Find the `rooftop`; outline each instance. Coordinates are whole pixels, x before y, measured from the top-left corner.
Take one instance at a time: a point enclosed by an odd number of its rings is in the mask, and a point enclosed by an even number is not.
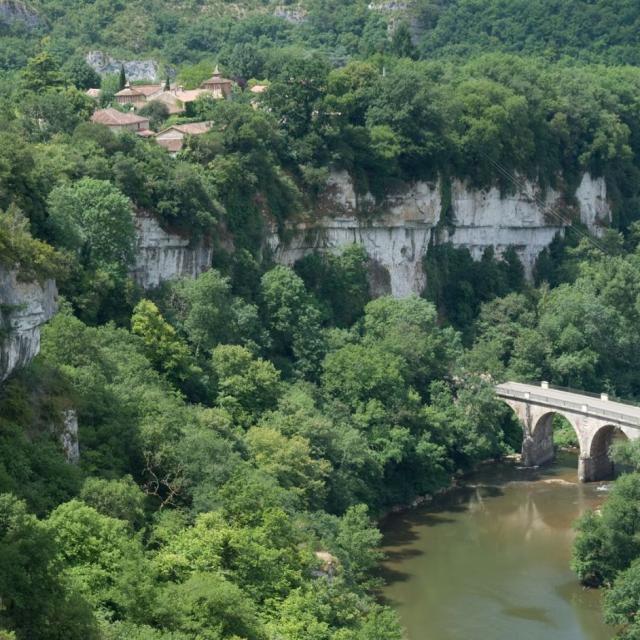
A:
[[[134,85],[132,88],[136,91],[146,96],[151,96],[155,94],[163,91],[165,86],[164,84],[146,84],[142,85]]]
[[[177,124],[164,130],[175,129],[180,132],[185,134],[196,135],[204,133],[211,129],[213,123],[209,121],[203,122],[197,122],[181,124]]]
[[[215,70],[211,78],[204,81],[201,86],[204,86],[210,84],[232,84],[232,81],[229,79],[223,78],[217,66],[216,66]]]
[[[115,96],[119,97],[126,96],[138,96],[145,95],[141,92],[137,91],[137,89],[132,89],[128,83],[126,83],[125,87],[116,93]]]
[[[177,98],[179,100],[184,103],[188,102],[192,102],[202,95],[208,92],[204,89],[182,90],[178,89],[174,94]]]
[[[162,91],[163,91],[164,85],[160,84],[154,84],[134,85],[132,86],[127,82],[124,88],[115,94],[116,97],[129,96],[143,96],[147,97],[152,96]]]
[[[90,117],[92,122],[109,126],[118,126],[147,123],[148,126],[149,119],[130,113],[123,113],[111,107],[98,110]]]

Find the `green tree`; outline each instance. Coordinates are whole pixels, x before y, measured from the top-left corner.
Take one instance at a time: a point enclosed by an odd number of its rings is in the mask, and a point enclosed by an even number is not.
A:
[[[321,57],[297,51],[283,51],[271,57],[266,66],[267,74],[271,82],[270,89],[264,97],[264,104],[283,122],[286,130],[294,138],[298,138],[310,132],[314,113],[317,107],[324,91],[328,69],[326,62]]]
[[[163,591],[160,597],[157,616],[165,627],[173,630],[182,631],[204,640],[219,640],[239,638],[250,640],[260,640],[265,637],[257,612],[249,599],[236,585],[226,580],[222,575],[214,573],[195,573],[183,584],[169,584]]]
[[[28,119],[28,126],[32,132],[32,138],[48,140],[55,133],[64,133],[71,134],[79,124],[88,120],[96,106],[95,101],[77,88],[72,86],[64,88],[47,89],[36,93],[26,93],[22,99],[21,108],[23,117]]]
[[[75,588],[94,606],[117,612],[135,612],[142,608],[149,608],[153,588],[149,568],[145,568],[140,542],[131,538],[128,523],[122,520],[103,515],[93,508],[76,499],[58,506],[45,522],[47,529],[56,541],[58,559],[64,569],[64,575]]]
[[[263,76],[264,56],[260,48],[251,42],[246,43],[239,43],[234,46],[227,62],[227,65],[233,75],[246,79],[259,78]]]
[[[0,499],[0,594],[3,604],[0,614],[0,625],[16,631],[17,640],[40,640],[68,638],[74,640],[98,638],[97,628],[91,612],[84,601],[60,578],[61,565],[57,558],[59,548],[47,527],[27,512],[25,504],[9,494],[1,494]]]
[[[618,573],[628,568],[632,561],[640,555],[640,545],[638,541],[638,532],[640,528],[640,474],[630,474],[621,477],[616,483],[602,509],[602,515],[598,516],[588,511],[578,522],[576,526],[578,532],[574,545],[572,567],[582,582],[592,586],[599,586],[612,583]]]
[[[99,88],[101,85],[101,76],[87,63],[83,57],[75,55],[63,65],[62,70],[69,79],[78,89],[85,90],[92,88]]]
[[[208,60],[204,60],[195,64],[190,64],[184,65],[179,69],[176,81],[178,85],[184,86],[185,89],[194,89],[200,86],[203,81],[211,77],[215,66],[214,62]]]
[[[410,58],[414,59],[418,57],[418,53],[412,41],[412,38],[409,26],[406,22],[401,22],[394,30],[391,43],[391,51],[396,55],[400,57]]]
[[[272,427],[252,427],[247,433],[246,440],[251,457],[258,468],[277,479],[280,486],[292,491],[301,498],[301,503],[307,508],[311,507],[322,508],[326,494],[325,480],[330,470],[330,463],[323,459],[317,460],[313,458],[309,441],[298,435],[288,437]]]
[[[133,261],[134,233],[131,201],[108,181],[84,178],[75,183],[61,185],[52,191],[49,198],[50,223],[52,234],[58,244],[75,252],[86,267],[98,267],[123,277]]]
[[[343,327],[351,326],[363,313],[365,305],[369,298],[369,287],[367,273],[368,257],[363,247],[355,244],[344,248],[339,256],[330,255],[311,254],[296,262],[294,269],[303,280],[306,288],[313,293],[324,308],[325,315],[330,323]]]
[[[603,607],[605,623],[614,625],[619,629],[615,637],[620,640],[633,640],[640,636],[640,626],[637,616],[640,597],[640,561],[636,559],[629,567],[618,575],[612,587],[604,592],[604,603]]]
[[[240,343],[255,351],[264,343],[263,331],[260,326],[257,307],[246,303],[241,299],[232,295],[230,281],[216,270],[209,270],[195,279],[185,279],[176,281],[172,286],[167,297],[167,303],[176,319],[176,325],[183,331],[194,346],[196,353],[209,352],[219,343]]]
[[[64,82],[64,76],[58,64],[52,54],[45,50],[40,52],[28,61],[26,66],[21,73],[21,82],[24,89],[35,93],[39,93],[51,88],[55,88],[63,86]]]
[[[403,359],[403,377],[418,390],[424,398],[428,397],[428,385],[434,380],[448,377],[454,365],[461,354],[460,336],[450,328],[439,328],[437,320],[437,314],[434,306],[425,300],[416,296],[409,296],[400,300],[389,297],[383,297],[369,302],[365,308],[363,344],[382,349]]]
[[[150,127],[155,131],[159,130],[170,115],[168,107],[165,103],[159,100],[149,100],[138,112],[139,115],[147,117],[150,119]]]
[[[307,292],[303,280],[287,267],[277,266],[266,273],[262,278],[262,295],[267,325],[271,333],[275,351],[282,356],[293,359],[297,369],[302,375],[312,378],[316,377],[325,346],[320,329],[320,314],[311,295]]]
[[[271,363],[260,358],[254,358],[249,350],[238,345],[219,345],[212,351],[212,368],[216,378],[218,391],[217,400],[220,405],[229,410],[236,419],[246,426],[265,410],[274,407],[280,392],[280,374]]]
[[[350,344],[328,354],[324,360],[322,377],[323,387],[326,393],[344,403],[352,410],[363,409],[369,403],[377,401],[384,405],[401,403],[406,397],[407,389],[402,373],[404,364],[401,359],[389,353],[377,345]]]
[[[145,495],[130,475],[117,480],[110,480],[94,477],[86,478],[80,493],[80,499],[103,515],[126,521],[135,529],[139,529],[145,522]]]
[[[339,522],[336,538],[336,551],[343,567],[346,575],[353,584],[364,584],[381,561],[382,555],[378,548],[382,538],[381,533],[371,524],[366,505],[355,505],[347,510]]]
[[[143,299],[134,308],[131,320],[131,331],[142,339],[144,346],[144,353],[157,370],[166,374],[171,381],[178,386],[195,384],[195,378],[202,372],[195,364],[186,344],[180,340],[174,328],[164,320],[157,306],[151,301]]]

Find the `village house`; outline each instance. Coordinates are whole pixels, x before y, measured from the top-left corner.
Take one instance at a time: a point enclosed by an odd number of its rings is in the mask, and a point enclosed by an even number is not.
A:
[[[185,137],[188,135],[201,135],[210,130],[212,126],[212,122],[197,122],[191,123],[173,125],[159,132],[155,135],[155,139],[158,144],[166,149],[174,157],[183,147]]]
[[[127,82],[124,88],[115,94],[115,99],[118,104],[123,105],[132,105],[135,109],[142,107],[149,101],[155,99],[163,93],[164,89],[164,85],[158,84],[134,85],[133,87]]]
[[[149,119],[132,113],[123,113],[113,108],[109,107],[104,109],[99,109],[91,116],[91,122],[104,125],[114,132],[131,131],[143,137],[148,137],[154,135],[149,126]]]
[[[153,99],[165,104],[170,115],[184,113],[189,111],[189,106],[197,100],[202,94],[211,94],[208,90],[202,89],[184,90],[181,86],[162,93]]]
[[[212,93],[214,98],[219,99],[228,97],[231,93],[233,84],[231,80],[222,77],[217,65],[216,67],[213,76],[201,84],[201,89],[209,91]]]

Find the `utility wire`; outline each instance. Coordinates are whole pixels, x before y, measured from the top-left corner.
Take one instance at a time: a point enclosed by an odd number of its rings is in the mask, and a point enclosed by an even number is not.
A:
[[[571,230],[579,237],[586,240],[603,253],[607,255],[612,255],[604,246],[589,234],[578,228],[573,225],[573,221],[565,217],[554,207],[545,202],[543,199],[535,194],[529,194],[525,187],[525,183],[500,163],[481,151],[481,153],[492,165],[496,169],[521,192],[532,198],[544,213],[547,213],[562,223],[562,226]]]
[[[561,222],[562,225],[570,229],[578,236],[586,240],[603,253],[608,254],[609,252],[593,237],[579,228],[573,226],[573,221],[565,217],[557,210],[553,206],[549,205],[540,197],[533,194],[529,194],[526,189],[526,183],[518,178],[501,164],[486,156],[493,166],[522,192],[533,199],[538,205],[542,211],[548,213]]]

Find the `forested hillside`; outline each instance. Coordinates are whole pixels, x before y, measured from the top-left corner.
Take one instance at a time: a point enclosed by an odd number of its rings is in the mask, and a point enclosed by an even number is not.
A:
[[[640,8],[630,0],[537,0],[533,3],[525,0],[408,0],[404,2],[368,2],[364,0],[302,0],[298,3],[244,0],[237,2],[185,0],[176,3],[163,0],[120,2],[76,2],[69,0],[5,0],[0,15],[0,27],[5,31],[0,58],[13,67],[20,67],[43,35],[50,36],[67,55],[99,49],[111,54],[139,57],[158,57],[161,61],[174,65],[198,60],[212,54],[226,63],[243,58],[250,63],[255,62],[248,52],[292,45],[321,50],[333,60],[344,62],[348,57],[378,53],[397,53],[426,58],[451,56],[462,58],[484,52],[502,51],[540,56],[550,60],[565,58],[604,64],[640,64],[639,44]],[[396,37],[388,39],[388,24],[396,31]]]
[[[403,638],[396,613],[377,598],[380,535],[374,521],[394,507],[440,490],[476,465],[520,450],[522,435],[508,408],[492,393],[494,380],[540,380],[640,398],[640,288],[640,68],[636,67],[638,7],[629,2],[420,2],[402,6],[319,0],[294,5],[242,2],[0,1],[0,274],[13,283],[58,286],[58,312],[46,326],[20,334],[40,355],[0,383],[0,637],[21,640],[390,640]],[[360,244],[304,256],[291,267],[276,264],[265,238],[271,229],[286,240],[300,216],[317,217],[320,197],[334,171],[348,172],[356,193],[379,205],[391,189],[423,179],[438,185],[443,193],[438,231],[452,232],[450,180],[511,195],[523,176],[542,191],[554,188],[565,200],[562,223],[575,222],[575,188],[585,172],[605,180],[614,224],[592,239],[579,223],[542,252],[530,281],[512,249],[473,260],[468,249],[439,244],[426,258],[427,287],[422,296],[374,298],[370,284],[374,265]],[[97,49],[124,61],[155,59],[165,92],[197,88],[219,67],[234,85],[224,100],[205,94],[177,114],[152,101],[135,112],[150,128],[124,131],[90,120],[101,107],[132,116],[114,95],[127,87],[124,72],[99,75],[84,59]],[[144,289],[136,277],[141,219],[152,220],[165,235],[212,252],[204,273],[174,273],[157,287]],[[578,558],[576,568],[585,581],[636,590],[635,573],[621,573],[640,552],[630,531],[628,555],[603,569]],[[156,132],[196,122],[208,124],[204,135],[188,135],[175,155],[156,142]],[[0,354],[20,327],[14,321],[26,309],[0,298]],[[637,625],[631,613],[612,608],[610,620]]]

